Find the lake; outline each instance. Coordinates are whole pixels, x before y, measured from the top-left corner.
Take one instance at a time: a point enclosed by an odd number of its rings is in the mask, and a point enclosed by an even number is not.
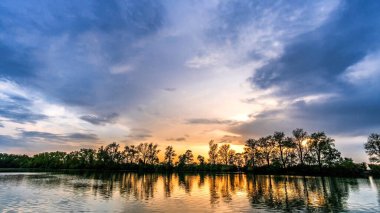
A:
[[[370,178],[346,178],[256,175],[247,174],[156,174],[120,173],[92,173],[70,174],[48,173],[0,173],[0,212],[182,212],[298,212],[380,212],[380,179]]]

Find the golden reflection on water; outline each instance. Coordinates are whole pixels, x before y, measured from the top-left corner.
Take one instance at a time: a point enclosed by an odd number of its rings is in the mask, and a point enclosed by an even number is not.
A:
[[[58,202],[60,209],[65,208],[77,210],[73,208],[97,210],[102,207],[108,210],[118,207],[119,211],[126,211],[133,206],[134,211],[146,211],[150,210],[161,211],[172,211],[181,210],[185,212],[195,210],[206,211],[244,211],[248,212],[253,210],[268,211],[284,211],[291,212],[296,210],[303,211],[338,212],[350,210],[369,212],[379,208],[379,195],[380,179],[357,179],[318,177],[283,176],[232,174],[163,174],[153,173],[149,174],[127,173],[85,173],[83,174],[61,174],[9,175],[0,175],[0,187],[7,185],[9,190],[22,187],[30,191],[37,190],[53,190],[58,199],[67,198],[67,202]],[[362,198],[349,199],[351,193],[356,193],[373,198],[372,193],[377,199],[372,203],[367,200],[359,200]],[[0,196],[0,204],[11,201],[8,198]],[[103,206],[99,206],[91,200],[103,201]],[[48,206],[51,211],[55,206]],[[16,209],[10,206],[6,209]],[[51,192],[49,196],[55,196]]]

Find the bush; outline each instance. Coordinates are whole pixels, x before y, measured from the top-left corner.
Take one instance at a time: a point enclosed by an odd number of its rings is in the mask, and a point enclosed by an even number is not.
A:
[[[372,164],[370,164],[368,165],[371,170],[370,173],[375,176],[380,176],[380,165]]]

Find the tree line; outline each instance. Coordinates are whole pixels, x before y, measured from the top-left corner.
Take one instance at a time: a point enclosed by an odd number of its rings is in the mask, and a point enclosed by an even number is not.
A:
[[[309,135],[304,129],[294,129],[291,136],[287,136],[282,132],[275,132],[271,135],[255,139],[251,138],[246,140],[243,152],[239,153],[232,149],[229,143],[219,144],[212,140],[209,143],[208,156],[197,155],[196,159],[191,150],[187,150],[182,154],[178,155],[172,146],[167,146],[164,151],[164,157],[161,163],[158,157],[160,151],[157,144],[149,143],[141,143],[137,145],[127,145],[123,147],[115,142],[97,149],[84,148],[67,153],[58,151],[40,153],[33,156],[9,154],[0,154],[0,168],[32,168],[55,169],[115,169],[130,170],[175,171],[253,171],[259,173],[294,173],[317,174],[324,173],[328,174],[341,172],[352,174],[360,174],[366,172],[366,163],[356,164],[349,158],[343,158],[335,146],[334,139],[330,138],[323,132],[315,132]],[[365,149],[373,163],[380,163],[380,134],[371,134],[365,144]],[[374,171],[379,170],[379,166],[370,163],[370,168]]]

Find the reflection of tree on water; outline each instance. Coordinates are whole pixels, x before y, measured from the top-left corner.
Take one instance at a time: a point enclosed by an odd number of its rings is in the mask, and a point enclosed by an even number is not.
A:
[[[82,191],[87,190],[92,190],[93,196],[100,196],[105,199],[111,199],[115,192],[119,192],[122,197],[126,197],[128,199],[138,199],[140,200],[153,198],[156,184],[160,175],[156,174],[149,174],[127,173],[89,173],[87,174],[83,174],[76,176],[80,178],[75,180],[75,183],[71,183],[74,189],[74,192],[80,190]],[[81,179],[85,181],[80,181]]]
[[[37,188],[62,189],[71,189],[73,194],[81,196],[88,194],[99,196],[103,199],[111,199],[120,195],[123,199],[130,200],[147,200],[164,195],[165,199],[175,196],[178,191],[186,192],[189,197],[195,197],[204,196],[204,192],[208,193],[210,205],[213,207],[238,201],[245,192],[253,209],[278,210],[289,212],[295,211],[320,212],[338,212],[348,210],[347,200],[350,192],[360,189],[358,179],[319,177],[272,176],[258,175],[260,176],[241,174],[180,174],[164,174],[150,173],[146,174],[130,173],[88,173],[76,175],[60,175],[16,176],[12,176],[12,178],[2,177],[2,181],[7,183],[7,185],[19,185],[25,182],[29,185],[39,186]],[[378,199],[380,205],[380,180],[370,178],[368,182],[374,190],[378,190]]]
[[[173,188],[174,188],[172,178],[173,180],[173,174],[167,174],[163,175],[164,190],[165,196],[166,197],[171,197],[171,192],[172,194]]]
[[[129,173],[125,173],[122,178],[122,182],[120,185],[120,193],[124,196],[128,197],[128,198],[132,195],[134,199],[138,199],[140,200],[145,199],[147,200],[154,197],[154,194],[159,175],[157,174],[145,174]]]
[[[185,188],[185,192],[189,194],[191,193],[192,186],[193,184],[193,179],[197,176],[191,175],[187,175],[183,173],[179,173],[178,176],[178,183],[179,187],[183,188],[184,190]]]
[[[279,209],[287,211],[291,211],[296,209],[301,210],[313,211],[336,212],[345,210],[350,186],[359,184],[355,180],[349,182],[334,178],[327,178],[323,177],[319,178],[303,177],[291,177],[281,176],[277,177],[269,176],[247,176],[247,190],[249,198],[253,207],[260,208],[275,209]]]
[[[204,173],[200,173],[199,175],[198,188],[200,188],[204,186],[205,182],[205,174]]]
[[[216,175],[211,175],[209,178],[209,183],[210,199],[210,204],[213,206],[219,202],[218,199],[219,201],[218,188],[218,182],[216,180]]]
[[[222,202],[228,203],[232,201],[233,199],[233,195],[235,195],[237,190],[239,190],[244,191],[245,187],[245,175],[239,174],[227,174],[223,175],[211,175],[207,177],[209,184],[210,199],[210,203],[213,205],[218,204],[220,198],[222,198]]]
[[[379,206],[380,204],[380,179],[379,177],[375,178],[371,177],[370,178],[369,180],[372,185],[373,188],[376,188],[377,192],[377,198]]]

